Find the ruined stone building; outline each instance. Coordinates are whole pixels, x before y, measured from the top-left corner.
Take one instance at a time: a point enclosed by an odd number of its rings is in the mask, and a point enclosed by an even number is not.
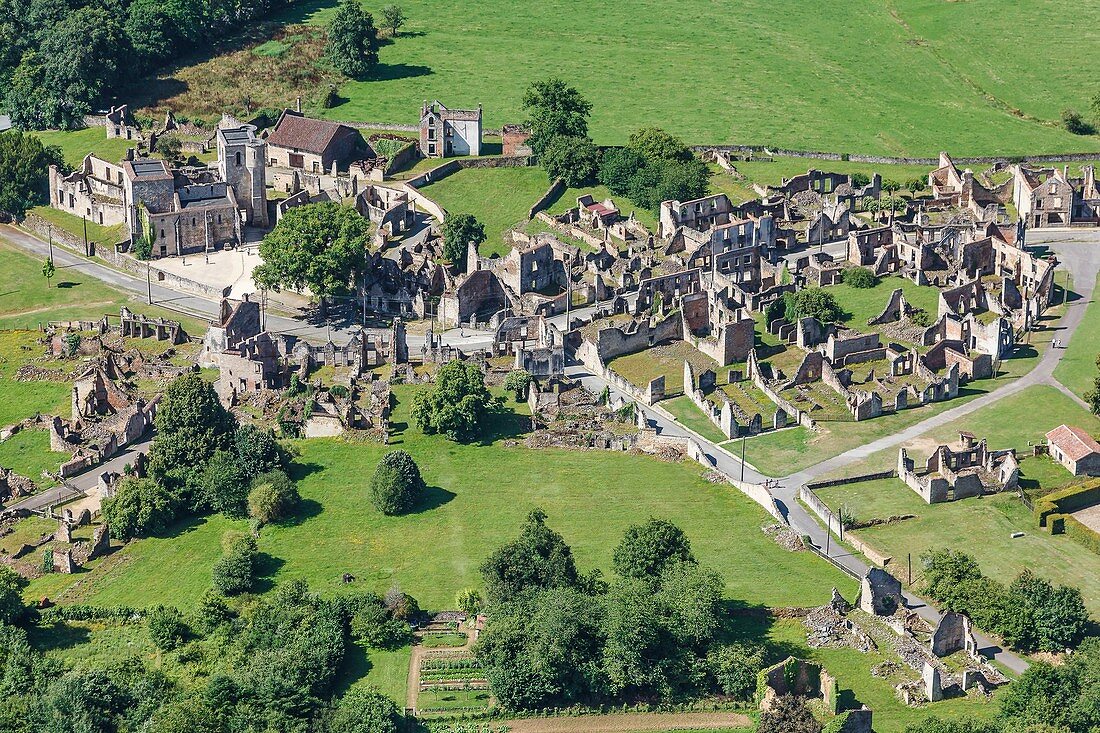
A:
[[[134,158],[132,149],[125,161],[116,165],[89,154],[77,171],[63,176],[56,166],[51,166],[49,175],[51,205],[55,208],[106,226],[125,224],[131,241],[144,237],[151,238],[153,257],[189,254],[228,243],[239,243],[242,238],[241,208],[231,187],[200,171],[192,175],[174,174],[162,159]]]
[[[107,139],[122,139],[138,141],[142,139],[141,131],[135,124],[130,114],[128,105],[124,104],[117,106],[112,106],[104,116]]]
[[[985,439],[978,440],[969,432],[961,432],[957,449],[947,445],[939,445],[919,472],[915,469],[915,463],[904,448],[899,449],[897,468],[899,478],[929,504],[962,499],[1017,488],[1019,476],[1019,465],[1014,449],[989,450]]]
[[[256,129],[251,124],[233,128],[219,128],[215,134],[218,159],[217,166],[221,179],[233,190],[236,201],[241,208],[244,222],[251,226],[266,227],[269,222],[266,192],[266,147],[264,142],[256,136]]]
[[[422,106],[419,127],[420,148],[423,155],[430,158],[437,158],[468,155],[477,156],[481,154],[482,127],[482,110],[480,105],[475,109],[449,109],[437,100],[430,104],[426,103]]]
[[[1035,228],[1067,226],[1071,224],[1100,224],[1100,194],[1096,186],[1094,170],[1092,165],[1082,167],[1082,177],[1077,179],[1069,178],[1068,167],[1035,169],[1018,164],[1014,167],[1013,184],[1013,201],[1021,218],[1027,226]]]
[[[991,221],[1003,214],[1003,206],[1008,194],[1008,188],[1003,184],[995,190],[978,181],[971,169],[960,170],[947,152],[941,152],[938,167],[928,174],[928,184],[932,191],[935,202],[956,207],[970,213],[982,221]]]
[[[704,232],[715,226],[730,223],[734,206],[726,194],[721,193],[711,196],[682,202],[673,200],[663,201],[660,206],[658,236],[671,240],[678,228],[685,227],[700,232]]]
[[[268,165],[274,167],[295,169],[316,174],[327,173],[346,168],[359,146],[363,144],[360,133],[349,126],[325,120],[309,118],[296,111],[285,109],[266,140]]]
[[[356,210],[388,235],[392,236],[409,231],[415,222],[415,207],[411,204],[407,191],[375,185],[367,185],[357,196],[355,200]]]

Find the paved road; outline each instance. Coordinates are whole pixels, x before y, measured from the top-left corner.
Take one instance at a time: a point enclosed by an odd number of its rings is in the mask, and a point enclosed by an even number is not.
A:
[[[152,440],[151,436],[139,442],[132,444],[109,460],[67,480],[58,486],[5,506],[4,510],[21,510],[36,511],[78,497],[96,487],[98,483],[98,477],[105,472],[122,473],[127,464],[133,465],[137,458],[138,453],[148,453]]]
[[[946,411],[914,425],[907,429],[831,458],[804,470],[779,479],[778,486],[769,490],[794,530],[809,537],[824,554],[828,547],[828,557],[857,578],[866,573],[868,566],[837,543],[828,542],[826,529],[797,500],[798,488],[808,481],[860,460],[880,450],[898,445],[1036,384],[1048,384],[1069,392],[1053,378],[1053,371],[1064,350],[1049,348],[1036,367],[1027,374],[961,406]],[[1029,246],[1048,245],[1057,253],[1063,265],[1072,275],[1072,287],[1081,297],[1069,304],[1056,336],[1064,347],[1084,318],[1085,310],[1092,297],[1097,274],[1100,270],[1100,232],[1033,232],[1029,238]],[[767,477],[718,446],[647,406],[639,405],[647,420],[662,433],[673,436],[691,435],[698,441],[713,465],[728,475],[753,483],[762,484]],[[987,637],[978,634],[978,642],[982,652],[1018,674],[1027,668],[1027,662],[1011,652],[1002,649]],[[582,366],[572,366],[566,371],[595,393],[599,393],[606,387],[613,394],[629,401],[633,399],[597,376],[589,374]],[[939,620],[939,613],[917,596],[906,593],[907,605],[933,624]]]
[[[102,281],[120,290],[145,299],[151,289],[145,278],[115,269],[99,261],[91,260],[55,244],[53,250],[59,278],[67,271],[79,272]],[[337,344],[346,343],[358,329],[358,324],[347,322],[314,324],[268,311],[267,327],[274,332],[294,335],[317,344],[324,343],[330,338]],[[189,315],[208,320],[218,316],[220,302],[216,299],[178,292],[154,282],[151,286],[153,304],[180,311]],[[19,228],[8,225],[0,225],[0,239],[43,259],[49,256],[49,244]],[[453,329],[443,334],[444,344],[466,349],[492,346],[493,332]],[[423,336],[409,334],[408,343],[410,350],[418,352],[424,342]]]

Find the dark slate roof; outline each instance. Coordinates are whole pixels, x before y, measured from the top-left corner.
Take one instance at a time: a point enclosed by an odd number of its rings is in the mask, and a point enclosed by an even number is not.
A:
[[[298,113],[286,110],[267,139],[269,145],[300,150],[312,153],[323,154],[338,137],[353,132],[352,128],[338,123],[304,117]]]

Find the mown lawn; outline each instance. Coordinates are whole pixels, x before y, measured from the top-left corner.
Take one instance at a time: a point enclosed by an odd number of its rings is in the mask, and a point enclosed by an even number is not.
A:
[[[712,442],[719,443],[728,439],[696,404],[686,394],[672,399],[660,402],[660,406],[667,410],[676,418],[677,422]]]
[[[33,357],[42,353],[44,348],[37,343],[39,332],[25,331],[0,331],[0,426],[7,426],[39,413],[46,414],[68,414],[71,404],[71,384],[49,381],[17,381],[15,377],[20,367]]]
[[[691,539],[695,556],[724,575],[728,596],[763,605],[810,605],[826,601],[833,584],[851,593],[855,584],[812,554],[785,552],[759,530],[771,518],[732,487],[707,483],[697,465],[668,463],[645,457],[598,451],[533,450],[504,444],[526,420],[517,414],[503,418],[486,437],[490,445],[458,445],[407,426],[412,387],[400,387],[391,445],[354,444],[335,439],[300,441],[295,473],[305,502],[296,523],[263,529],[260,539],[266,583],[302,577],[323,594],[345,589],[340,576],[348,571],[360,579],[356,585],[382,592],[396,582],[428,609],[451,608],[457,590],[479,584],[478,566],[495,548],[515,536],[526,513],[541,506],[572,548],[582,571],[597,567],[610,574],[612,551],[628,525],[656,515],[679,524]],[[191,608],[210,583],[210,567],[221,554],[224,534],[246,530],[247,523],[215,517],[185,522],[167,537],[137,541],[125,548],[109,573],[99,569],[83,576],[83,585],[63,598],[67,602],[144,605],[168,603]],[[381,454],[395,448],[406,448],[417,460],[431,489],[421,510],[403,517],[382,517],[365,496],[368,478]],[[40,589],[32,584],[28,598]]]
[[[906,299],[913,307],[925,310],[934,322],[937,314],[939,290],[934,287],[918,285],[903,277],[892,276],[879,279],[878,283],[872,288],[856,288],[843,283],[825,288],[835,297],[845,314],[843,321],[846,326],[865,333],[875,330],[881,330],[880,326],[868,326],[868,320],[878,316],[882,313],[891,294],[896,289],[901,288]]]
[[[154,305],[149,305],[86,274],[80,266],[58,265],[49,288],[41,272],[43,260],[29,254],[4,240],[0,231],[0,270],[9,276],[6,286],[0,290],[0,329],[38,329],[51,320],[98,320],[106,313],[118,314],[120,305],[126,304],[134,311],[153,317],[161,317],[181,321],[190,335],[200,335],[205,332],[206,323],[202,320]]]
[[[53,485],[54,481],[41,477],[44,470],[56,475],[62,461],[70,459],[72,454],[50,451],[49,434],[44,430],[22,430],[7,440],[0,443],[0,466],[10,469],[33,480],[41,488]]]
[[[330,119],[415,122],[422,100],[439,99],[453,107],[484,105],[487,128],[522,120],[521,97],[529,82],[554,75],[570,80],[594,103],[591,130],[598,143],[619,144],[638,126],[663,126],[695,143],[741,142],[839,151],[904,153],[933,156],[943,148],[962,154],[1074,151],[1100,149],[1100,139],[1071,135],[1055,123],[1065,107],[1086,108],[1091,51],[1097,46],[1100,9],[1056,0],[1040,14],[1028,5],[1007,9],[995,0],[951,3],[898,0],[887,5],[869,0],[844,3],[751,0],[738,5],[736,13],[721,13],[702,0],[690,0],[677,6],[680,17],[697,19],[688,34],[675,24],[654,22],[667,8],[656,0],[627,0],[600,7],[600,23],[591,24],[587,7],[520,0],[505,14],[487,0],[457,5],[437,0],[425,0],[408,9],[407,33],[381,49],[380,65],[372,79],[344,83],[339,92],[346,101],[322,113]],[[1057,47],[1063,59],[1059,74],[1014,56],[1020,47]],[[336,3],[325,0],[293,8],[287,19],[326,24]],[[380,4],[363,4],[377,15]]]
[[[449,214],[472,213],[484,224],[487,239],[479,248],[481,255],[505,254],[508,250],[502,239],[503,233],[515,225],[525,223],[530,207],[551,187],[545,172],[540,168],[527,168],[469,169],[461,170],[420,190],[446,209]]]
[[[1006,584],[1026,568],[1057,582],[1079,587],[1092,614],[1100,618],[1100,556],[1090,552],[1066,535],[1051,535],[1037,525],[1030,510],[1012,493],[987,496],[929,505],[897,478],[825,488],[818,492],[830,507],[836,509],[843,505],[860,520],[912,513],[917,518],[855,531],[854,535],[880,552],[894,558],[893,572],[905,583],[907,559],[911,553],[914,577],[920,572],[919,556],[925,551],[949,548],[965,551],[976,558],[987,575]],[[1025,536],[1013,539],[1013,532],[1023,532]]]
[[[1083,398],[1085,393],[1093,389],[1095,377],[1100,376],[1097,366],[1097,358],[1100,353],[1100,304],[1097,299],[1100,291],[1094,290],[1094,297],[1088,304],[1084,318],[1065,347],[1054,373],[1055,378],[1076,394]]]
[[[98,157],[113,163],[117,163],[122,160],[128,148],[137,146],[136,141],[116,138],[108,140],[105,128],[96,126],[74,131],[64,131],[54,130],[33,132],[45,145],[56,145],[61,149],[65,162],[74,169],[79,166],[87,154],[92,153]]]

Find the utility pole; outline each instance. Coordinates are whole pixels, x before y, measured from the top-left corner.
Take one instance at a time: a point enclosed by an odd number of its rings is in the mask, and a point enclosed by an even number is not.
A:
[[[742,436],[741,464],[741,481],[744,482],[745,474],[745,458],[746,442],[747,436]]]
[[[907,553],[907,585],[912,586],[912,578],[911,557],[911,553]]]
[[[82,215],[83,230],[84,242],[84,246],[85,256],[90,256],[89,251],[89,246],[87,232],[87,221],[86,216]]]
[[[52,238],[52,224],[48,223],[49,252],[49,258],[52,262],[54,259]]]

